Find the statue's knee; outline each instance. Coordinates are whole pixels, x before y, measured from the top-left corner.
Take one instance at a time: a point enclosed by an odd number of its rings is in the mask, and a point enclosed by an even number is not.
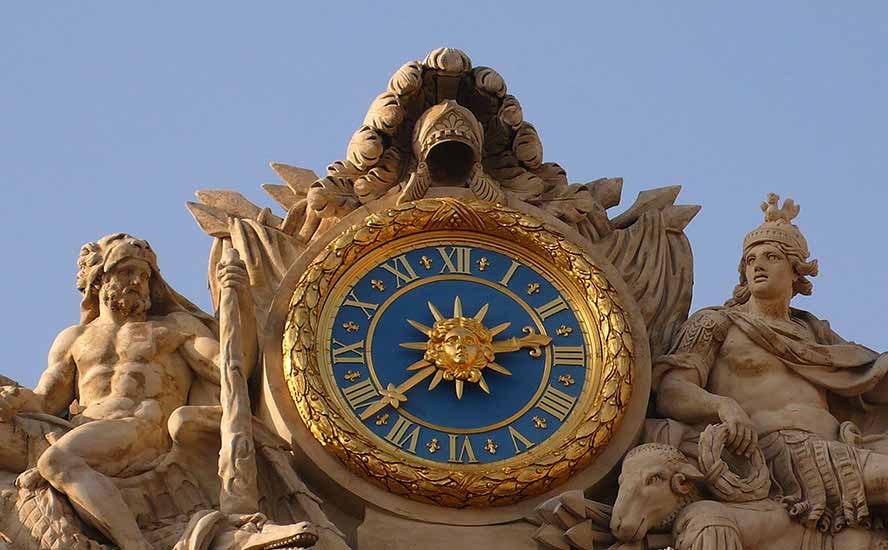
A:
[[[221,409],[217,406],[182,406],[173,411],[167,423],[167,428],[174,443],[184,445],[201,441],[208,436],[218,438],[219,429],[221,418]]]
[[[167,425],[168,432],[175,443],[181,443],[182,428],[187,424],[187,417],[188,415],[182,412],[183,406],[173,411],[168,420]]]
[[[51,482],[63,483],[68,475],[76,468],[78,462],[75,457],[63,449],[55,446],[50,446],[39,458],[37,462],[37,468],[41,476],[45,479]]]

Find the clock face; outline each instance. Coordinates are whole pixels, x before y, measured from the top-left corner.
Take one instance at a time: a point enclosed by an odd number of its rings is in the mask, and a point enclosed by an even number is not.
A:
[[[284,374],[299,416],[323,450],[336,456],[348,470],[390,493],[433,505],[462,508],[507,505],[549,490],[589,465],[612,438],[628,405],[632,384],[635,338],[620,295],[589,255],[551,228],[522,212],[483,202],[444,198],[415,201],[372,216],[336,237],[306,266],[293,290],[283,341]]]
[[[342,409],[379,444],[443,465],[490,463],[509,459],[534,448],[554,436],[573,411],[585,385],[594,385],[596,350],[588,345],[585,326],[570,295],[551,272],[530,256],[497,239],[475,237],[470,240],[443,236],[423,236],[399,247],[394,253],[366,259],[347,275],[348,282],[329,304],[321,317],[331,321],[322,328],[329,345],[323,346],[319,363],[334,385]]]

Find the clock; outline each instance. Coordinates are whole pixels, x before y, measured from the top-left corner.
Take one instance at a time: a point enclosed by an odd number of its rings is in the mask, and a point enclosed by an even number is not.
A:
[[[547,491],[591,463],[613,435],[626,408],[632,388],[633,337],[619,295],[590,257],[551,227],[519,211],[479,201],[447,198],[416,201],[370,217],[333,240],[302,274],[292,295],[283,343],[285,377],[299,414],[312,436],[356,474],[396,494],[425,503],[456,508],[504,505]]]

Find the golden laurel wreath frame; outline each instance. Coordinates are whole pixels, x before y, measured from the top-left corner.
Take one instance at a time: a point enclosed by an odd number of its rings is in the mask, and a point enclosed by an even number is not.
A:
[[[628,407],[633,384],[634,343],[629,321],[617,291],[588,255],[551,226],[517,210],[476,200],[441,198],[415,201],[370,216],[332,240],[299,277],[291,298],[282,343],[284,376],[298,412],[311,434],[354,473],[395,494],[428,504],[457,508],[507,505],[547,491],[586,467],[608,445]],[[598,391],[591,399],[579,403],[567,422],[546,442],[511,459],[484,464],[440,464],[372,441],[363,426],[359,427],[350,412],[343,415],[341,400],[330,390],[318,363],[319,345],[325,340],[320,333],[322,307],[343,275],[365,255],[400,238],[440,230],[458,231],[461,236],[476,232],[506,240],[538,256],[573,283],[571,293],[582,297],[594,317],[593,346],[597,346],[600,364]]]

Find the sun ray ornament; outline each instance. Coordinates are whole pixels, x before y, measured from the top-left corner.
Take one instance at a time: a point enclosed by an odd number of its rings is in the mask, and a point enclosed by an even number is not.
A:
[[[516,351],[522,348],[530,348],[529,353],[532,357],[541,357],[541,347],[551,343],[551,336],[536,333],[532,327],[527,326],[522,329],[525,335],[521,338],[513,337],[495,342],[494,337],[511,327],[509,321],[488,329],[482,322],[489,309],[489,304],[484,304],[473,317],[464,317],[461,297],[455,296],[451,317],[444,317],[432,302],[426,303],[435,321],[431,328],[410,318],[406,322],[429,339],[425,342],[403,342],[401,347],[425,352],[423,358],[407,367],[408,371],[422,370],[434,375],[428,387],[429,392],[434,390],[442,380],[453,381],[457,398],[462,399],[466,382],[475,383],[487,394],[491,392],[483,373],[484,368],[505,375],[512,375],[511,371],[495,362],[495,354]]]

